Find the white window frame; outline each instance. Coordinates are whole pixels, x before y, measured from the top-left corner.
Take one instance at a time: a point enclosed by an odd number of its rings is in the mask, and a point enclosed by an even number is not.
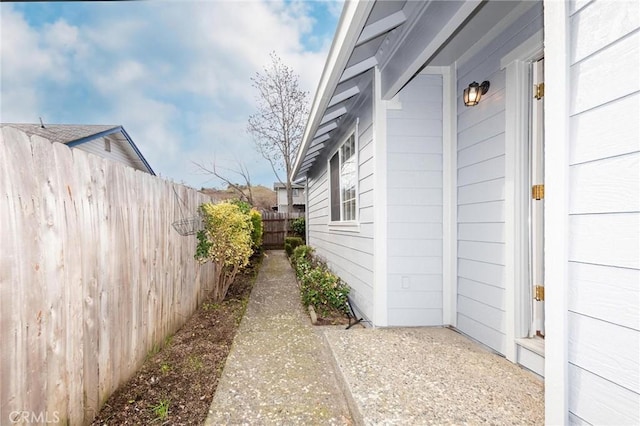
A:
[[[359,231],[359,146],[358,123],[358,119],[354,125],[346,134],[346,137],[343,138],[340,143],[327,159],[328,198],[329,222],[329,228],[333,230],[348,231],[355,232]],[[332,220],[331,215],[333,204],[331,182],[331,159],[338,155],[338,163],[341,170],[343,162],[342,155],[342,149],[352,136],[354,140],[354,149],[353,158],[355,166],[355,196],[355,207],[354,218],[351,220],[344,220],[344,212],[343,208],[344,204],[342,186],[340,184],[339,192],[340,220]]]

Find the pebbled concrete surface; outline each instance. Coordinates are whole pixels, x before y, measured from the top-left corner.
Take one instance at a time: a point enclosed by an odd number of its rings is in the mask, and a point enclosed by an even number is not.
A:
[[[283,251],[268,251],[259,273],[244,317],[240,325],[209,412],[205,425],[239,424],[256,425],[347,425],[353,424],[344,395],[334,372],[328,348],[320,333],[312,326],[300,303],[299,294],[294,274]]]
[[[211,406],[205,425],[357,425],[544,425],[544,384],[542,379],[497,355],[454,331],[444,328],[400,328],[376,329],[312,326],[299,301],[299,294],[294,274],[283,251],[270,251],[264,261]]]
[[[324,333],[335,359],[335,366],[339,369],[344,388],[349,390],[349,402],[358,424],[379,425],[544,425],[544,385],[542,379],[486,349],[452,330],[444,328],[415,328],[369,329],[356,328],[351,330],[328,330]]]

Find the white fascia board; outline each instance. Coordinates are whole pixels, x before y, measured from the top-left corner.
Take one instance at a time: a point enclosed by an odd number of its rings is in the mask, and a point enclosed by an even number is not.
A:
[[[330,100],[333,95],[339,80],[354,49],[356,42],[364,27],[374,5],[374,0],[361,0],[357,1],[346,1],[338,25],[312,105],[301,145],[296,157],[293,170],[293,177],[297,174],[303,159]]]
[[[392,30],[405,22],[407,18],[403,10],[400,10],[379,20],[365,27],[356,43],[356,47]]]

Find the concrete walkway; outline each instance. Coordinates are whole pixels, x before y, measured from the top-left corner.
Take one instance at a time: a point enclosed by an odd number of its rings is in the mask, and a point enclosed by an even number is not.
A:
[[[314,329],[302,307],[294,273],[283,251],[268,251],[259,273],[244,317],[240,325],[211,406],[205,425],[241,424],[259,425],[351,425],[352,421],[345,399],[336,379],[327,346],[318,330]]]
[[[211,407],[206,425],[237,424],[260,425],[324,425],[347,424],[386,425],[470,425],[491,424],[495,425],[544,424],[544,404],[543,381],[538,377],[451,330],[443,328],[405,328],[381,329],[313,327],[301,306],[294,274],[283,252],[270,251],[263,263]]]

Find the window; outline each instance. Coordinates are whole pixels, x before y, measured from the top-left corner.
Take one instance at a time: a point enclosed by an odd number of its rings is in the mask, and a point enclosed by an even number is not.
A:
[[[111,152],[111,141],[107,138],[105,138],[104,141],[104,148],[106,152]]]
[[[357,208],[356,203],[357,161],[355,137],[355,131],[351,135],[329,161],[330,175],[331,221],[355,221]]]
[[[297,188],[293,188],[292,191],[292,196],[295,197],[299,197],[300,193],[299,195],[299,189]]]

